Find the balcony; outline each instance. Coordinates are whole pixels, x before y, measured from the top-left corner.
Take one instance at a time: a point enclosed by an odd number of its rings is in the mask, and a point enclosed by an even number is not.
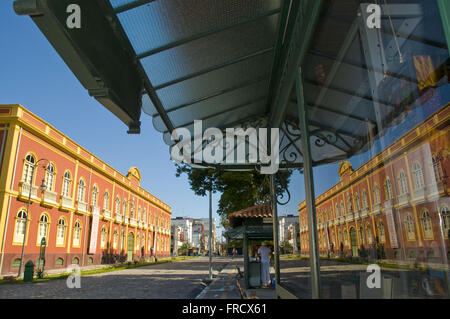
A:
[[[358,210],[354,212],[354,219],[357,220],[360,218],[360,211]]]
[[[111,218],[111,212],[109,210],[105,209],[103,209],[103,217],[105,218],[109,218],[107,219]]]
[[[354,220],[354,216],[352,212],[349,212],[346,216],[346,221],[349,222],[353,221]]]
[[[376,205],[375,203],[372,210],[372,214],[375,215],[379,214],[381,211],[381,205],[380,203],[376,203]]]
[[[21,182],[19,185],[20,189],[19,190],[19,196],[21,199],[28,200],[28,199],[30,195],[30,184]],[[38,200],[40,199],[37,196],[37,191],[38,187],[33,185],[32,187],[31,185],[31,199]]]
[[[398,205],[402,207],[403,206],[409,205],[410,196],[409,193],[405,193],[398,196]]]
[[[143,226],[143,222],[140,220],[138,224],[138,225],[141,229]]]
[[[345,218],[346,217],[342,216],[340,217],[339,218],[339,224],[341,225],[345,224]]]
[[[83,213],[87,213],[88,211],[88,204],[84,202],[78,201],[76,203],[76,210]]]
[[[415,189],[414,192],[414,202],[421,202],[425,200],[425,187],[421,187],[423,188]]]
[[[126,225],[130,224],[129,223],[129,218],[125,216],[123,216],[123,223]]]
[[[360,213],[360,217],[363,218],[367,217],[368,215],[368,210],[367,208],[363,208]]]
[[[118,214],[116,214],[115,219],[116,222],[120,223],[124,222],[123,221],[122,215]]]
[[[47,207],[56,206],[58,205],[57,200],[57,194],[58,193],[47,190],[44,190],[42,193],[42,205]]]
[[[60,209],[63,210],[68,210],[73,208],[73,202],[72,198],[61,195],[61,204]]]
[[[130,218],[129,220],[129,224],[134,227],[138,226],[137,225],[137,220],[134,218]]]
[[[441,181],[435,181],[437,182],[433,183],[427,187],[428,192],[427,193],[427,194],[430,199],[434,199],[445,194],[445,186],[443,182]]]

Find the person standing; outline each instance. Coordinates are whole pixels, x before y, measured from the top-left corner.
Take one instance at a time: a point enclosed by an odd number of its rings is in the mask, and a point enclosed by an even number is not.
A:
[[[258,250],[258,255],[260,256],[261,260],[261,280],[263,287],[267,287],[270,286],[271,282],[270,273],[270,260],[271,248],[267,247],[265,242],[263,242],[261,247]]]

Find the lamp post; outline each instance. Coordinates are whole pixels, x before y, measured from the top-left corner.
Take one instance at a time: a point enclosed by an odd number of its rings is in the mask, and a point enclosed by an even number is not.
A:
[[[29,193],[27,205],[27,211],[25,219],[24,235],[20,262],[18,274],[19,278],[22,274],[23,263],[24,255],[24,249],[26,241],[27,227],[29,215],[29,210],[31,199],[31,195],[33,183],[33,179],[35,167],[37,167],[39,162],[41,161],[45,161],[50,162],[46,159],[40,159],[32,166],[32,170],[29,189]],[[45,177],[42,180],[42,185],[41,183],[40,190],[42,191],[46,190]],[[42,167],[45,168],[45,166]]]

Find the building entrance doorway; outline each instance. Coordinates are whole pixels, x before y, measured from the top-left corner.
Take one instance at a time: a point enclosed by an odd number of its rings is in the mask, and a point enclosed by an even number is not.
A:
[[[127,261],[129,262],[133,261],[134,242],[134,234],[131,232],[130,231],[128,238]]]

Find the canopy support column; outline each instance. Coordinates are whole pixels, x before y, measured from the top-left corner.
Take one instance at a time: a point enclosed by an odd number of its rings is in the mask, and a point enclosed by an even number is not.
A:
[[[277,204],[275,190],[275,177],[273,173],[270,177],[270,188],[272,208],[273,222],[273,231],[274,253],[274,259],[275,277],[276,287],[280,284],[279,250],[279,228],[278,223]]]
[[[208,251],[209,255],[209,278],[211,281],[213,277],[212,272],[212,255],[213,251],[212,240],[212,191],[210,188],[209,193],[209,247]]]
[[[307,108],[306,108],[303,89],[303,83],[301,67],[298,68],[296,85],[298,101],[298,108],[299,126],[301,133],[302,151],[303,157],[306,203],[308,218],[309,235],[310,263],[311,273],[312,295],[313,299],[321,299],[321,291],[320,272],[316,217],[315,197],[312,164],[310,141],[308,126]]]
[[[249,272],[248,274],[249,268],[249,258],[248,247],[248,243],[247,226],[244,226],[243,241],[243,247],[244,267],[244,278],[245,288],[248,289],[249,287]]]

